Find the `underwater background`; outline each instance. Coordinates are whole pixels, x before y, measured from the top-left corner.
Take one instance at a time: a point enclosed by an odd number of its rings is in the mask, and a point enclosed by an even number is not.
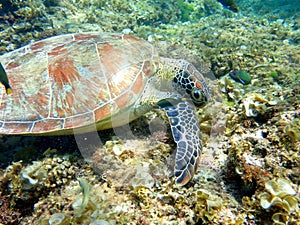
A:
[[[159,130],[164,114],[150,112],[130,124],[134,138],[117,138],[112,130],[98,132],[105,146],[95,146],[87,143],[85,147],[91,158],[87,161],[78,149],[78,141],[92,140],[90,135],[49,137],[9,136],[0,136],[0,224],[82,224],[99,225],[132,224],[278,224],[299,225],[300,127],[300,0],[189,0],[113,0],[109,1],[95,0],[0,0],[0,55],[35,41],[60,34],[92,31],[125,33],[147,40],[156,47],[161,56],[186,59],[201,68],[203,61],[214,73],[214,79],[209,79],[213,97],[209,103],[198,110],[203,146],[200,166],[194,178],[188,185],[181,187],[174,185],[171,168],[167,167],[176,148],[169,129]]]

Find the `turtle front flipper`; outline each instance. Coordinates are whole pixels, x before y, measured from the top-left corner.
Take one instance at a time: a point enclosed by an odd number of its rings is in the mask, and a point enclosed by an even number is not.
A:
[[[192,104],[184,98],[180,99],[170,98],[169,98],[158,101],[158,106],[165,110],[169,120],[174,140],[177,145],[177,150],[175,160],[175,164],[174,173],[176,181],[179,184],[184,185],[189,182],[192,178],[199,164],[200,160],[200,156],[202,148],[200,137],[200,129],[196,115],[195,110]]]

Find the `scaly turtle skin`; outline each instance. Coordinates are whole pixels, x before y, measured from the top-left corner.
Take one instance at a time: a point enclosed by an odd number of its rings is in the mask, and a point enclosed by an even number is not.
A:
[[[4,87],[0,91],[0,134],[53,135],[57,135],[93,131],[95,127],[99,130],[122,125],[127,123],[141,115],[146,111],[156,106],[166,111],[177,147],[175,173],[177,183],[185,184],[192,178],[198,164],[201,151],[200,131],[193,104],[200,105],[209,99],[209,90],[202,74],[189,63],[183,60],[160,59],[151,44],[140,39],[127,35],[108,33],[78,33],[58,36],[39,41],[1,56],[0,60],[7,75],[12,91],[9,95]],[[169,70],[173,81],[168,80],[162,71],[165,65]]]

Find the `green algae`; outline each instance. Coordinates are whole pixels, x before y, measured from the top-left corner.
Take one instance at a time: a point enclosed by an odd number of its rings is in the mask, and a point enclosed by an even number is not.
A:
[[[233,107],[236,103],[233,101],[225,101],[225,104],[230,107]]]
[[[177,3],[179,7],[181,14],[181,21],[187,21],[191,20],[191,14],[194,10],[194,8],[193,4],[187,2],[183,0],[177,0]]]
[[[279,76],[279,73],[277,71],[273,71],[269,73],[269,76],[273,78],[275,81],[278,80]]]

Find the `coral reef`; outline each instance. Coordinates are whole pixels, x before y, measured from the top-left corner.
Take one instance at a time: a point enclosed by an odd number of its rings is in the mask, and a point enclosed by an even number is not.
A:
[[[0,193],[0,223],[41,224],[252,224],[288,224],[295,225],[300,222],[298,193],[300,160],[299,121],[300,99],[299,82],[300,44],[299,6],[292,1],[276,1],[266,0],[250,1],[242,0],[238,1],[239,14],[226,9],[216,0],[173,1],[133,1],[117,0],[111,1],[81,0],[11,1],[1,1],[0,16],[0,52],[4,53],[35,40],[61,33],[92,31],[122,32],[144,38],[156,46],[162,56],[187,59],[197,66],[202,68],[203,61],[210,66],[217,79],[209,81],[213,97],[208,105],[198,110],[203,143],[202,162],[192,182],[184,187],[177,187],[172,180],[172,159],[175,147],[166,124],[153,122],[153,118],[163,121],[164,117],[162,112],[150,113],[129,125],[136,134],[127,139],[124,131],[124,138],[115,138],[112,130],[99,133],[105,146],[87,146],[92,153],[93,168],[79,157],[75,141],[50,140],[35,136],[31,141],[24,137],[0,137],[1,168]],[[251,73],[251,80],[245,85],[232,79],[229,74],[233,70]],[[88,135],[82,135],[80,140],[90,139]],[[53,151],[53,142],[57,143]]]
[[[10,204],[17,210],[27,213],[35,202],[40,198],[47,195],[50,192],[57,190],[64,185],[65,185],[74,177],[75,171],[75,167],[70,162],[67,156],[61,157],[46,158],[42,161],[35,161],[31,164],[26,166],[19,162],[14,163],[7,168],[0,180],[0,190],[1,196],[6,196],[6,204]]]
[[[158,188],[150,188],[140,186],[130,190],[118,190],[112,187],[107,186],[107,183],[97,184],[97,178],[91,174],[87,174],[89,177],[91,189],[90,187],[89,201],[84,210],[79,209],[82,201],[82,196],[78,195],[80,191],[79,185],[71,182],[70,185],[66,186],[60,195],[52,195],[35,205],[35,219],[30,223],[37,224],[47,224],[52,220],[69,221],[65,224],[96,224],[101,222],[104,224],[124,224],[132,222],[139,224],[148,224],[158,222],[162,224],[173,222],[178,223],[190,223],[194,224],[197,221],[201,221],[205,224],[210,224],[212,220],[226,223],[227,219],[231,221],[242,221],[238,217],[237,219],[234,212],[228,213],[222,204],[221,198],[216,196],[213,191],[205,189],[194,188],[186,189],[171,188],[171,183],[167,182],[162,186]],[[46,206],[51,202],[57,202],[62,201],[59,199],[68,199],[72,204],[72,208],[68,208],[64,207],[63,210],[57,206],[52,204],[50,208]],[[191,208],[187,205],[195,205]],[[224,215],[228,215],[228,217],[222,218]]]
[[[159,142],[161,141],[153,141],[142,138],[135,140],[122,140],[116,139],[112,141],[107,141],[103,148],[98,148],[93,155],[93,162],[94,166],[102,175],[105,180],[111,182],[116,186],[131,186],[134,188],[141,186],[151,188],[154,184],[164,177],[170,176],[171,172],[169,168],[171,168],[173,157],[171,157],[170,153],[172,149],[170,144]]]
[[[35,39],[39,39],[56,34],[52,26],[51,20],[48,18],[45,5],[40,1],[13,1],[7,0],[5,4],[0,12],[0,26],[1,30],[0,34],[1,40],[0,48],[0,52],[10,51],[19,47]]]

